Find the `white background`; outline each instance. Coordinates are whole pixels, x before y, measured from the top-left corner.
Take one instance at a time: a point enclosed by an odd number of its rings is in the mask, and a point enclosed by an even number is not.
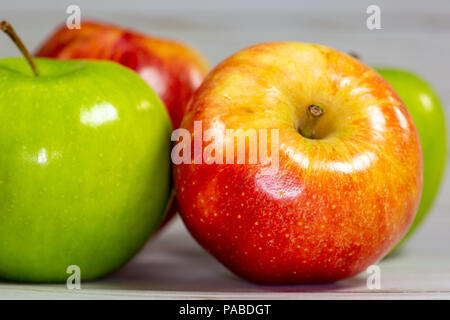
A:
[[[67,16],[65,10],[70,3],[80,5],[83,18],[91,17],[131,27],[150,34],[182,40],[196,47],[205,54],[213,66],[231,53],[257,42],[275,40],[289,40],[321,43],[341,50],[358,52],[367,64],[394,66],[410,69],[424,76],[437,90],[443,101],[448,116],[450,112],[450,1],[356,1],[220,1],[68,1],[14,1],[0,0],[0,18],[9,18],[30,48],[36,48],[56,25],[64,22]],[[365,274],[326,286],[263,287],[255,286],[233,276],[200,248],[190,237],[178,219],[154,240],[125,268],[115,275],[96,283],[84,284],[81,292],[70,292],[62,286],[31,286],[0,283],[0,297],[62,297],[77,298],[96,297],[169,298],[182,297],[307,298],[320,296],[329,298],[356,297],[364,298],[393,297],[399,298],[430,297],[450,297],[450,181],[449,174],[429,218],[399,255],[380,263],[382,274],[382,291],[369,291],[365,285]],[[369,31],[366,27],[366,7],[375,3],[381,7],[382,30]],[[14,46],[5,37],[0,39],[0,57],[19,55]]]

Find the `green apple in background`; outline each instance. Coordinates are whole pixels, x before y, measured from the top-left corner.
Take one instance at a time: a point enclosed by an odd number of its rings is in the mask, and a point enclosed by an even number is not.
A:
[[[171,193],[170,170],[170,141],[171,125],[169,117],[161,101],[143,80],[131,70],[112,62],[60,61],[44,59],[34,59],[39,75],[34,75],[26,59],[18,58],[0,59],[0,278],[17,281],[46,282],[64,281],[70,276],[66,272],[70,264],[79,266],[82,280],[98,278],[119,268],[135,255],[162,220]]]
[[[393,251],[400,247],[409,236],[413,233],[423,220],[430,208],[434,200],[440,185],[443,175],[446,159],[446,133],[445,118],[442,106],[437,95],[431,86],[414,73],[402,70],[385,68],[375,68],[391,85],[401,98],[405,104],[416,125],[421,141],[423,156],[423,189],[420,204],[414,221],[408,232],[399,244],[395,247]]]

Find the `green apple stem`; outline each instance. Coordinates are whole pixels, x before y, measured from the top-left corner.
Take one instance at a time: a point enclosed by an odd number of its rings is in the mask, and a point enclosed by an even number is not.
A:
[[[6,33],[16,45],[28,62],[35,76],[39,76],[39,74],[38,70],[30,53],[20,38],[15,31],[11,24],[6,20],[4,20],[0,22],[0,29]]]
[[[307,120],[305,124],[304,128],[301,129],[301,133],[304,137],[312,139],[314,139],[316,126],[317,122],[322,115],[323,115],[325,111],[324,110],[321,106],[314,104],[312,104],[308,106],[307,111]]]

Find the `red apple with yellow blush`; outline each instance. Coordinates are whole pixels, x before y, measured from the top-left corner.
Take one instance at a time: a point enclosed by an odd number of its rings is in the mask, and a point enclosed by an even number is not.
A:
[[[68,29],[65,25],[56,30],[44,44],[36,51],[36,56],[63,59],[95,59],[115,61],[137,72],[153,89],[164,103],[169,113],[174,128],[178,127],[183,117],[186,105],[192,94],[201,83],[208,70],[207,62],[199,53],[189,46],[170,40],[147,36],[138,32],[107,24],[87,21],[83,22],[80,29]]]
[[[416,213],[422,189],[422,154],[417,130],[401,99],[388,83],[374,70],[346,54],[321,45],[287,42],[275,42],[255,45],[236,53],[219,64],[207,77],[193,97],[181,126],[192,134],[196,121],[201,121],[203,131],[212,130],[216,133],[215,139],[227,140],[226,129],[278,130],[278,168],[275,174],[262,173],[266,164],[185,162],[173,166],[178,203],[183,221],[195,239],[208,251],[234,273],[253,282],[269,284],[287,284],[331,282],[357,274],[378,261],[391,250],[407,231]],[[211,142],[202,142],[201,148],[204,152]],[[246,155],[250,152],[246,143]]]

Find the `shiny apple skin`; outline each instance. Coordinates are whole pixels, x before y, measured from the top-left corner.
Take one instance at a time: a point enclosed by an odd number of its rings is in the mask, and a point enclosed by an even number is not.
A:
[[[422,223],[430,210],[438,192],[444,174],[447,157],[446,152],[447,147],[445,118],[444,109],[438,95],[432,87],[418,75],[409,71],[389,68],[375,68],[389,83],[393,87],[405,104],[415,124],[419,134],[421,142],[423,157],[423,167],[424,175],[422,196],[416,216],[408,232],[402,240],[393,250],[393,253],[404,244],[407,240],[418,228]]]
[[[64,25],[57,29],[37,51],[35,56],[63,59],[98,59],[115,61],[135,71],[144,79],[163,101],[171,119],[173,128],[178,128],[185,113],[187,104],[193,93],[201,83],[209,70],[208,64],[202,55],[189,46],[174,41],[152,37],[130,30],[109,24],[90,21],[83,21],[81,29],[70,30]],[[160,228],[165,226],[178,211],[175,203],[170,207]]]
[[[278,173],[274,175],[262,175],[262,165],[240,164],[181,164],[174,167],[174,179],[182,219],[192,235],[202,246],[234,273],[256,283],[275,284],[290,284],[331,282],[357,274],[382,258],[405,234],[414,218],[421,194],[422,180],[422,153],[417,131],[402,101],[386,81],[371,68],[343,53],[321,45],[285,42],[275,42],[256,45],[243,50],[225,60],[210,73],[194,96],[181,126],[192,133],[194,120],[202,120],[204,131],[212,128],[223,134],[223,129],[279,129],[280,152]],[[304,122],[307,106],[314,103],[322,105],[326,112],[317,124],[318,139],[307,139],[297,132]]]
[[[132,71],[115,63],[104,61],[62,61],[47,59],[34,59],[41,74],[34,78],[27,62],[21,58],[0,59],[0,196],[0,278],[13,281],[34,282],[65,282],[70,275],[66,271],[70,265],[80,266],[82,281],[96,279],[117,270],[132,258],[159,226],[164,216],[171,190],[170,142],[171,124],[166,110],[157,95]]]
[[[184,44],[169,40],[152,37],[130,30],[108,24],[87,21],[83,21],[81,29],[68,29],[65,25],[56,30],[44,44],[36,51],[36,56],[63,59],[92,59],[111,60],[119,63],[137,72],[153,89],[163,101],[169,113],[174,128],[178,127],[183,117],[186,106],[193,93],[201,83],[209,68],[205,60],[198,52]]]

